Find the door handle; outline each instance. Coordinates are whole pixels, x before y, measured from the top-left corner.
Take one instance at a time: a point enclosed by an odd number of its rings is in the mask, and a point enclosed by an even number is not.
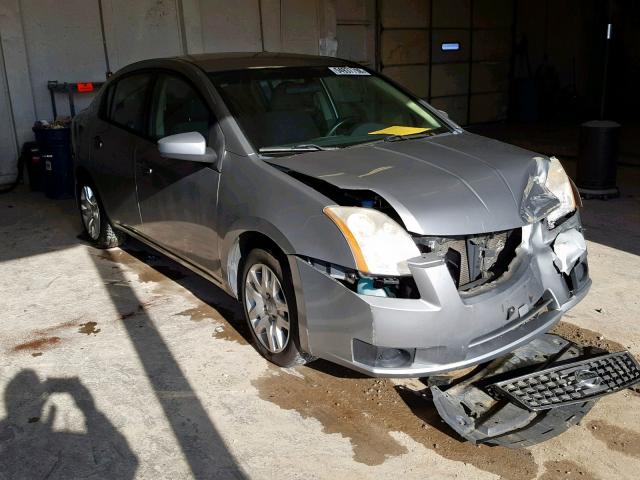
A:
[[[141,173],[144,175],[150,175],[153,173],[153,169],[145,162],[141,162],[140,167]]]
[[[103,142],[100,136],[96,136],[95,138],[94,136],[94,144],[96,149],[101,149],[103,146]]]

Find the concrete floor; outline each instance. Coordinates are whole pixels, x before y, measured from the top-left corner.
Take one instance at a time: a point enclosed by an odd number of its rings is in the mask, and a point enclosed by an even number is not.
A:
[[[72,201],[51,201],[22,189],[0,197],[0,479],[43,478],[172,478],[292,478],[317,479],[356,478],[580,478],[636,478],[640,467],[640,392],[629,390],[601,399],[581,425],[544,444],[524,450],[478,447],[459,441],[439,419],[431,405],[400,388],[398,382],[363,378],[321,361],[295,370],[281,370],[265,362],[246,341],[241,312],[232,299],[210,284],[136,242],[112,251],[95,250],[80,238],[78,221]],[[567,315],[561,331],[580,342],[629,349],[640,358],[640,192],[626,184],[640,185],[637,168],[621,169],[623,198],[606,202],[588,201],[583,209],[594,286],[587,299]]]

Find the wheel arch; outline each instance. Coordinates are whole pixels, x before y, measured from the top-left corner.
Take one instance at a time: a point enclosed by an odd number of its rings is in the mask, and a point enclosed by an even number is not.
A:
[[[223,262],[223,274],[233,295],[239,299],[240,285],[241,280],[240,275],[246,258],[251,250],[258,248],[268,251],[274,256],[289,273],[291,269],[289,263],[286,251],[290,251],[290,246],[283,235],[281,238],[280,243],[273,239],[271,235],[259,230],[245,230],[237,233],[233,238],[224,243],[231,246],[226,250],[227,254]]]
[[[236,235],[228,254],[224,271],[231,294],[241,301],[240,289],[242,280],[241,273],[244,268],[244,262],[252,250],[259,248],[267,251],[279,261],[284,273],[290,276],[294,292],[298,327],[298,336],[297,340],[299,350],[311,358],[307,352],[309,352],[309,342],[305,308],[299,276],[292,252],[273,239],[270,235],[258,230],[246,230]],[[283,236],[282,237],[290,249],[291,247]]]
[[[78,183],[78,180],[87,180],[94,184],[92,177],[89,171],[85,166],[81,165],[77,165],[74,170],[75,182]]]

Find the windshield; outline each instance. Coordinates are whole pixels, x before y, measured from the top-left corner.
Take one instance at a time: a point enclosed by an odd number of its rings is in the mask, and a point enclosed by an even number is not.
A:
[[[450,130],[413,98],[404,93],[380,77],[361,68],[349,67],[294,67],[254,69],[209,74],[211,79],[246,135],[257,151],[274,152],[278,149],[308,151],[313,149],[340,148],[381,139],[415,134],[428,135],[444,132]]]

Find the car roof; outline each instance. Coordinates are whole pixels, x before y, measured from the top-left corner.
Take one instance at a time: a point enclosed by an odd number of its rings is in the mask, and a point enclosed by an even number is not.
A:
[[[286,53],[258,52],[242,52],[238,53],[212,53],[206,54],[188,55],[178,58],[189,62],[195,64],[207,72],[214,72],[238,70],[253,68],[312,66],[342,66],[351,64],[350,62],[332,57]]]
[[[240,70],[256,68],[302,67],[309,66],[344,66],[349,65],[356,66],[353,62],[332,57],[286,53],[254,52],[240,52],[238,53],[219,53],[199,54],[165,58],[159,58],[144,60],[123,67],[118,73],[124,73],[134,71],[142,68],[167,66],[176,62],[186,62],[197,66],[207,73]]]

